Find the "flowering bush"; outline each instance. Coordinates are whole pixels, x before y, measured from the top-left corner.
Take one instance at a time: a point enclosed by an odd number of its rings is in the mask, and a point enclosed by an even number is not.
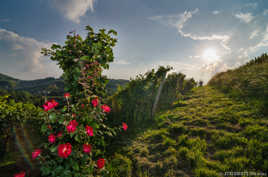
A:
[[[105,137],[116,135],[116,132],[122,128],[110,128],[105,123],[106,115],[112,110],[109,106],[104,104],[105,100],[105,88],[106,79],[101,74],[103,69],[106,69],[110,66],[106,63],[113,61],[112,47],[115,45],[116,39],[112,38],[109,34],[116,34],[113,30],[106,33],[103,29],[98,33],[94,33],[92,28],[87,25],[88,35],[84,41],[80,36],[73,33],[73,35],[68,35],[64,46],[56,45],[52,45],[51,49],[43,49],[43,53],[48,56],[53,60],[58,61],[59,66],[64,70],[63,77],[65,81],[65,85],[68,92],[63,95],[66,100],[66,104],[61,110],[57,109],[58,104],[56,100],[47,101],[43,106],[44,110],[43,114],[44,122],[41,128],[41,132],[47,137],[47,142],[44,142],[40,148],[35,150],[32,155],[33,159],[40,160],[42,176],[65,177],[81,177],[101,175],[104,176],[108,174],[104,164],[108,161],[104,158],[105,148]],[[122,129],[126,130],[125,126]]]

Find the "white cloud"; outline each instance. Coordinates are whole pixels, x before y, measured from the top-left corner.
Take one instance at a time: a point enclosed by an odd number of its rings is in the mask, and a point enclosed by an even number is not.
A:
[[[225,49],[227,50],[231,50],[229,46],[227,45],[228,41],[229,43],[230,37],[229,35],[221,35],[213,34],[205,36],[196,35],[191,33],[187,33],[183,31],[184,26],[187,21],[191,18],[192,18],[192,15],[196,14],[198,11],[198,9],[193,10],[195,11],[186,11],[182,14],[181,15],[177,25],[178,32],[184,37],[186,37],[190,38],[194,40],[207,40],[211,41],[212,40],[216,40],[220,41],[221,46]]]
[[[187,38],[191,38],[193,40],[203,40],[214,41],[212,40],[220,41],[221,46],[225,49],[229,51],[231,50],[229,46],[228,47],[228,43],[231,37],[228,35],[224,35],[214,34],[202,36],[191,33],[184,32],[183,29],[187,21],[191,19],[193,16],[193,15],[198,13],[199,11],[199,9],[197,8],[192,11],[185,11],[184,13],[175,15],[161,16],[157,16],[149,17],[148,19],[162,23],[162,24],[171,26],[176,27],[180,35]]]
[[[51,76],[58,77],[61,73],[59,69],[54,62],[52,62],[46,57],[42,56],[41,52],[41,48],[46,48],[50,47],[51,43],[38,41],[32,38],[26,37],[21,36],[16,33],[0,28],[0,71],[2,72],[21,79],[34,79],[46,77]]]
[[[198,59],[202,57],[198,55],[194,55],[196,56],[189,56],[189,58],[194,59]]]
[[[259,30],[255,29],[257,30],[255,30],[250,34],[249,39],[252,39],[258,36],[259,34]]]
[[[245,23],[250,23],[254,18],[254,16],[250,13],[244,13],[240,12],[240,13],[235,14],[235,17],[239,19],[241,21]]]
[[[72,21],[76,23],[80,23],[80,17],[84,16],[89,9],[93,12],[94,10],[94,1],[96,0],[53,0],[54,2],[54,6],[58,9],[59,9],[62,14],[67,18]]]
[[[213,13],[211,14],[217,15],[221,12],[217,10],[215,10],[211,12]]]
[[[230,68],[222,61],[220,60],[212,63],[207,64],[203,64],[200,70],[211,76],[217,73],[225,71]]]
[[[265,16],[268,15],[268,9],[265,9],[263,12],[264,17]]]
[[[261,53],[266,52],[268,45],[268,25],[267,25],[265,30],[261,33],[263,34],[261,40],[257,43],[254,45],[250,46],[245,49],[243,47],[240,51],[239,49],[240,56],[239,54],[238,58],[243,59],[247,59],[252,55],[256,55],[256,52],[260,53],[261,51]],[[260,31],[258,34],[259,35]]]

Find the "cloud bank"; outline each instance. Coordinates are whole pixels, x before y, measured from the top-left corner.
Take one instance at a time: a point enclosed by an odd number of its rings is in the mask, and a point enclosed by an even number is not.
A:
[[[3,29],[0,28],[0,68],[1,72],[12,76],[21,79],[35,79],[54,76],[55,77],[60,76],[61,72],[54,62],[50,61],[47,57],[42,56],[41,52],[41,48],[46,48],[50,47],[51,43],[46,42],[38,41],[32,38],[20,36],[20,35],[14,32]]]
[[[240,12],[240,13],[235,14],[236,19],[237,18],[242,22],[246,23],[250,23],[254,18],[254,16],[250,13],[244,13]]]
[[[148,19],[150,20],[157,21],[161,23],[167,23],[167,24],[177,28],[178,31],[180,35],[186,38],[189,38],[193,40],[197,40],[201,41],[206,40],[211,41],[216,40],[214,41],[219,41],[222,47],[227,50],[229,51],[231,50],[229,46],[228,47],[228,43],[231,37],[228,35],[211,34],[205,35],[204,36],[195,34],[194,33],[186,32],[183,29],[188,21],[196,14],[199,12],[199,9],[197,8],[192,11],[183,11],[185,12],[177,15],[161,16],[157,16],[149,17]]]
[[[96,0],[53,0],[53,5],[68,19],[76,23],[80,23],[80,17],[84,16],[89,9],[93,12],[94,10],[94,1]]]

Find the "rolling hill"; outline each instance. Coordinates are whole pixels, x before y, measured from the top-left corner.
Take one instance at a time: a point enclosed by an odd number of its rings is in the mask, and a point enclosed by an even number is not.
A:
[[[64,92],[64,83],[62,79],[60,78],[53,78],[51,77],[42,79],[32,80],[29,81],[16,79],[6,75],[0,73],[0,89],[10,90],[21,91],[26,91],[32,94],[37,95],[49,95],[53,96],[62,95]],[[129,81],[128,80],[120,79],[109,79],[109,81],[107,85],[106,86],[107,89],[109,94],[111,94],[116,91],[118,85],[122,86],[126,85]]]

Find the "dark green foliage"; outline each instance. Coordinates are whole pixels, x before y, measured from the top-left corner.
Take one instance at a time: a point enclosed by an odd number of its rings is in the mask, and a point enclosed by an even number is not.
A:
[[[108,168],[110,172],[110,176],[117,177],[123,177],[121,176],[127,177],[131,177],[132,175],[132,161],[126,157],[119,154],[115,154],[113,158],[110,162],[109,166],[106,168]]]
[[[171,68],[167,67],[160,67],[156,72],[153,70],[143,75],[136,76],[136,79],[130,81],[124,89],[120,89],[109,99],[111,103],[113,108],[112,112],[111,121],[117,122],[121,122],[123,119],[129,123],[133,123],[149,119],[152,119],[154,103],[158,89],[166,74]]]
[[[0,96],[10,95],[8,99],[12,99],[16,101],[17,102],[21,102],[34,104],[36,106],[41,106],[43,104],[44,100],[42,97],[35,95],[33,95],[26,91],[7,90],[1,89],[0,90]]]
[[[169,177],[182,176],[218,177],[229,171],[258,171],[265,172],[268,170],[267,151],[268,147],[267,128],[268,126],[267,117],[260,115],[257,109],[244,102],[232,99],[217,90],[207,86],[204,86],[194,89],[193,93],[188,95],[183,106],[177,106],[164,112],[158,114],[155,120],[157,125],[135,138],[131,144],[124,148],[122,155],[126,155],[133,162],[132,172],[132,176],[171,176]],[[144,173],[139,172],[143,170]]]
[[[35,130],[32,128],[40,126],[41,114],[41,109],[29,103],[16,102],[13,100],[8,98],[8,96],[0,96],[0,139],[1,143],[0,152],[0,162],[5,161],[10,161],[15,160],[16,162],[16,158],[20,157],[21,158],[19,154],[15,152],[14,154],[14,149],[15,145],[14,138],[14,133],[21,132],[25,132],[24,128],[28,123],[28,128]],[[34,140],[35,143],[39,140]],[[22,135],[24,134],[20,135],[18,136],[24,136]],[[10,157],[8,156],[13,155]]]
[[[166,68],[161,66],[157,71],[154,70],[150,71],[143,75],[138,75],[135,79],[131,80],[128,84],[124,89],[120,89],[109,99],[111,103],[113,108],[112,113],[110,120],[115,123],[120,121],[125,120],[134,127],[140,123],[153,118],[154,110],[154,104],[156,104],[155,111],[156,112],[170,108],[175,100],[181,99],[193,89],[196,85],[196,82],[192,79],[185,80],[185,75],[181,73],[173,73],[168,75],[165,80],[163,80],[166,74],[171,68],[166,66]],[[163,84],[162,90],[160,93],[158,101],[157,100],[157,93],[159,90],[161,83]]]
[[[96,34],[90,26],[86,26],[87,34],[86,38],[84,39],[79,35],[74,32],[71,32],[70,35],[67,35],[67,40],[65,41],[65,45],[61,46],[62,45],[53,44],[50,49],[43,49],[42,52],[44,55],[49,56],[51,60],[57,61],[57,63],[64,73],[63,78],[66,84],[65,87],[66,91],[71,93],[75,99],[80,97],[85,94],[93,94],[101,96],[105,96],[105,91],[104,87],[107,82],[107,78],[101,75],[102,69],[109,69],[109,62],[112,62],[114,58],[112,49],[115,45],[117,41],[112,35],[117,35],[116,31],[111,30],[107,32],[103,29],[101,29]],[[88,87],[88,92],[84,92],[84,87]]]

